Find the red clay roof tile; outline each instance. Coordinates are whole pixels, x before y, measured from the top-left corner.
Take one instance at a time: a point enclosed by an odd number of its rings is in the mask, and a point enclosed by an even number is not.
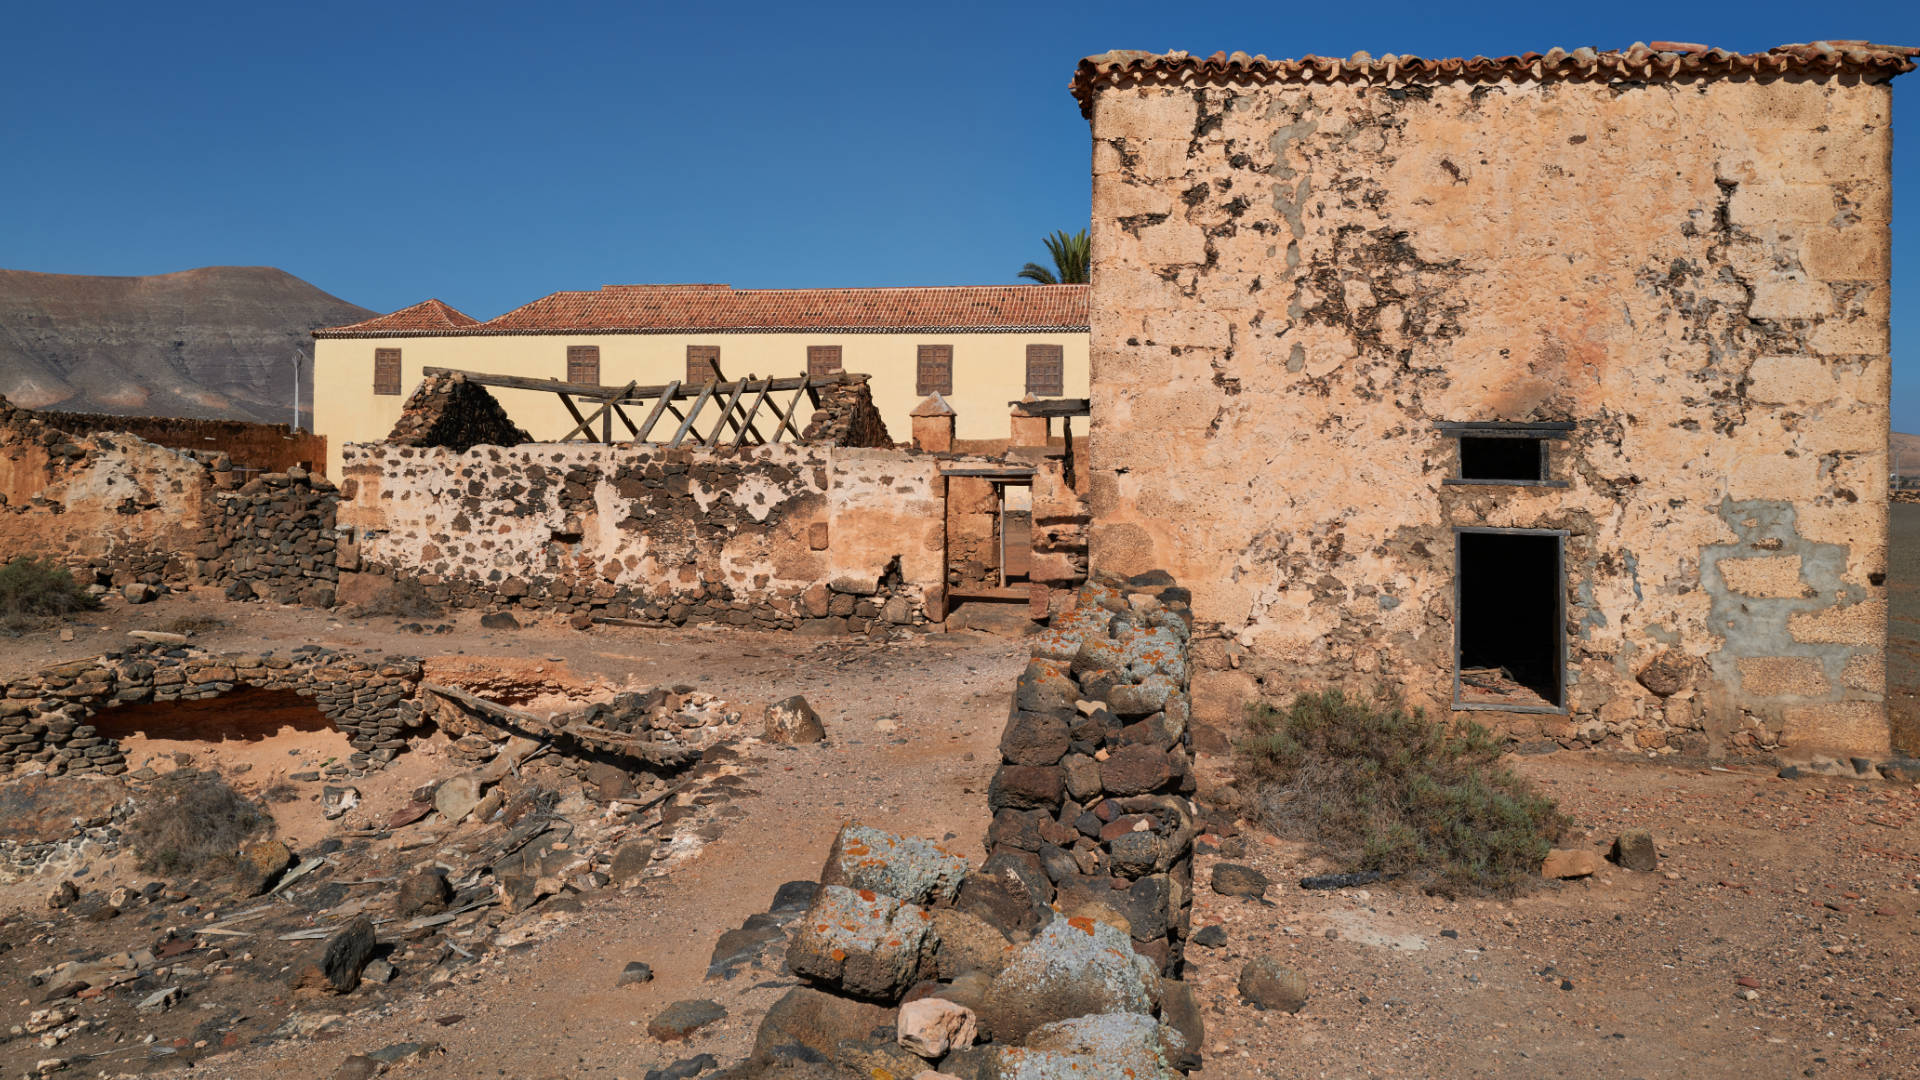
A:
[[[317,337],[453,334],[464,336],[559,333],[618,333],[824,331],[861,333],[923,331],[1087,331],[1089,324],[1087,287],[1027,285],[818,289],[734,289],[723,284],[691,285],[610,285],[596,291],[560,291],[485,322],[446,326],[378,325],[407,313],[400,312],[351,326],[315,331]]]
[[[1615,80],[1655,81],[1686,77],[1701,77],[1854,74],[1887,78],[1912,70],[1918,49],[1847,40],[1778,46],[1763,53],[1742,54],[1687,43],[1655,42],[1653,46],[1637,43],[1625,50],[1561,49],[1490,58],[1483,56],[1435,59],[1387,54],[1377,59],[1362,51],[1347,59],[1309,55],[1293,60],[1273,60],[1240,52],[1198,58],[1182,52],[1115,51],[1085,58],[1079,64],[1069,88],[1089,116],[1093,94],[1099,89],[1121,85],[1304,82],[1426,82],[1522,80]]]
[[[418,304],[353,324],[322,329],[314,331],[316,337],[376,336],[393,333],[432,333],[477,325],[478,321],[437,299],[429,299]]]

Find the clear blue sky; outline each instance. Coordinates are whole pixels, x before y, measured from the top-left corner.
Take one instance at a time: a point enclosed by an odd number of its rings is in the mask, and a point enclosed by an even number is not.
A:
[[[15,1],[0,9],[0,267],[85,274],[147,274],[214,264],[276,265],[350,301],[384,312],[435,295],[482,319],[554,290],[643,281],[722,281],[758,287],[1008,282],[1026,259],[1044,260],[1040,236],[1088,221],[1090,142],[1066,85],[1078,57],[1114,48],[1346,55],[1358,50],[1440,56],[1681,39],[1746,50],[1831,37],[1920,45],[1920,3],[1334,4],[1059,3],[889,4],[352,4],[62,4]],[[1895,427],[1920,432],[1919,235],[1920,153],[1912,137],[1895,142]],[[1919,124],[1920,72],[1896,82],[1896,125]]]

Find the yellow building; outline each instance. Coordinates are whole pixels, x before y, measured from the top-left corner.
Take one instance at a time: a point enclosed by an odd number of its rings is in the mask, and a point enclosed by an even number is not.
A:
[[[929,394],[940,392],[957,412],[959,439],[1006,438],[1009,402],[1025,397],[1086,397],[1088,390],[1087,286],[992,286],[753,290],[714,285],[622,285],[555,293],[482,323],[435,299],[354,325],[315,330],[313,429],[329,441],[329,475],[338,476],[343,445],[384,439],[426,366],[622,387],[708,380],[716,366],[726,379],[780,377],[843,371],[869,374],[874,400],[896,442],[909,440],[911,409]],[[556,395],[535,391],[496,390],[512,418],[539,440],[557,440],[575,425]]]

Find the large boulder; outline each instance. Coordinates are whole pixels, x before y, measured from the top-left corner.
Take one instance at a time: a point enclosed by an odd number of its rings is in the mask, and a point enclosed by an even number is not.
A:
[[[771,1006],[760,1024],[749,1061],[766,1063],[781,1059],[811,1056],[823,1061],[831,1058],[840,1043],[874,1037],[876,1031],[884,1032],[894,1023],[893,1011],[878,1005],[852,1000],[803,986],[792,989]]]
[[[803,696],[795,695],[766,707],[764,735],[771,742],[783,744],[798,744],[821,742],[826,736],[821,719]]]
[[[1002,1050],[1001,1063],[1002,1079],[1079,1074],[1071,1070],[1052,1072],[1037,1067],[1043,1062],[1081,1066],[1091,1075],[1125,1077],[1135,1080],[1173,1080],[1181,1075],[1178,1067],[1189,1058],[1184,1037],[1176,1030],[1140,1013],[1112,1013],[1078,1017],[1044,1025],[1028,1035],[1023,1048]]]
[[[972,913],[954,908],[937,908],[932,911],[934,930],[939,942],[935,957],[937,978],[950,980],[971,971],[985,972],[989,976],[997,974],[1005,967],[1013,946],[1007,935],[991,923]]]
[[[1015,948],[1005,968],[994,979],[982,1011],[984,1023],[1002,1043],[1020,1042],[1037,1027],[1059,1020],[1104,1013],[1152,1013],[1159,996],[1159,979],[1155,964],[1136,953],[1128,935],[1114,927],[1085,917],[1056,918],[1026,943]]]
[[[819,881],[823,884],[870,890],[915,904],[946,903],[953,901],[969,868],[967,860],[935,842],[905,837],[855,823],[843,827],[834,842]]]
[[[872,890],[855,890],[840,886],[823,886],[799,926],[786,957],[790,971],[854,996],[889,1001],[896,1000],[926,972],[932,973],[938,941],[927,909]]]

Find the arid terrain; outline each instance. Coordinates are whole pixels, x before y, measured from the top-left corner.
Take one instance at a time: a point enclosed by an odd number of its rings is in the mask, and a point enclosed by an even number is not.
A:
[[[764,919],[783,883],[815,879],[838,826],[853,819],[978,853],[988,821],[984,795],[1024,642],[966,631],[863,641],[717,630],[665,632],[631,628],[482,630],[471,613],[437,619],[346,619],[311,609],[225,602],[198,590],[84,616],[65,642],[54,627],[9,641],[0,668],[10,677],[126,645],[128,631],[203,622],[196,648],[288,651],[305,644],[448,659],[506,682],[669,686],[715,699],[754,733],[766,704],[800,693],[821,713],[827,740],[799,747],[748,739],[692,770],[651,859],[622,879],[571,885],[526,910],[478,909],[414,932],[389,911],[397,881],[422,864],[458,869],[499,827],[394,824],[419,788],[467,768],[443,733],[365,775],[343,776],[344,740],[331,731],[248,719],[244,737],[210,743],[190,726],[124,738],[129,766],[220,771],[245,792],[281,787],[274,817],[297,855],[326,850],[330,864],[267,899],[236,897],[219,881],[174,882],[101,917],[108,893],[154,880],[123,855],[94,857],[0,888],[0,962],[15,990],[0,1008],[0,1063],[13,1076],[55,1058],[67,1074],[290,1078],[372,1075],[347,1059],[383,1051],[395,1076],[643,1077],[706,1053],[723,1066],[747,1054],[760,1014],[798,980],[784,969],[781,918]],[[1252,828],[1201,838],[1193,928],[1220,927],[1187,953],[1206,1026],[1203,1078],[1262,1077],[1591,1077],[1914,1076],[1920,1070],[1919,1005],[1909,975],[1920,954],[1920,792],[1912,785],[1780,778],[1768,767],[1564,752],[1514,759],[1577,823],[1565,845],[1602,851],[1622,828],[1651,829],[1662,856],[1656,873],[1606,868],[1508,902],[1436,899],[1393,884],[1325,892],[1300,889],[1300,877],[1329,868]],[[325,932],[359,913],[378,916],[394,975],[336,997],[291,989]],[[527,764],[519,781],[552,789],[578,843],[614,852],[642,818],[548,758]],[[153,948],[160,972],[48,1005],[50,966]],[[1297,1016],[1249,1008],[1234,990],[1244,960],[1269,954],[1308,976],[1310,1001]],[[661,1042],[647,1029],[668,1004],[710,999],[727,1014],[683,1041]],[[1206,886],[1221,860],[1255,867],[1274,881],[1261,900],[1221,895]],[[25,1025],[50,1006],[92,1023],[49,1046]],[[362,801],[335,821],[320,816],[323,787],[351,782]],[[1896,627],[1912,615],[1910,577],[1895,569]],[[47,894],[64,878],[79,886],[71,906],[50,911]],[[1228,763],[1203,756],[1202,802]],[[650,966],[651,980],[619,985],[633,961]],[[170,984],[181,997],[139,1008]]]

